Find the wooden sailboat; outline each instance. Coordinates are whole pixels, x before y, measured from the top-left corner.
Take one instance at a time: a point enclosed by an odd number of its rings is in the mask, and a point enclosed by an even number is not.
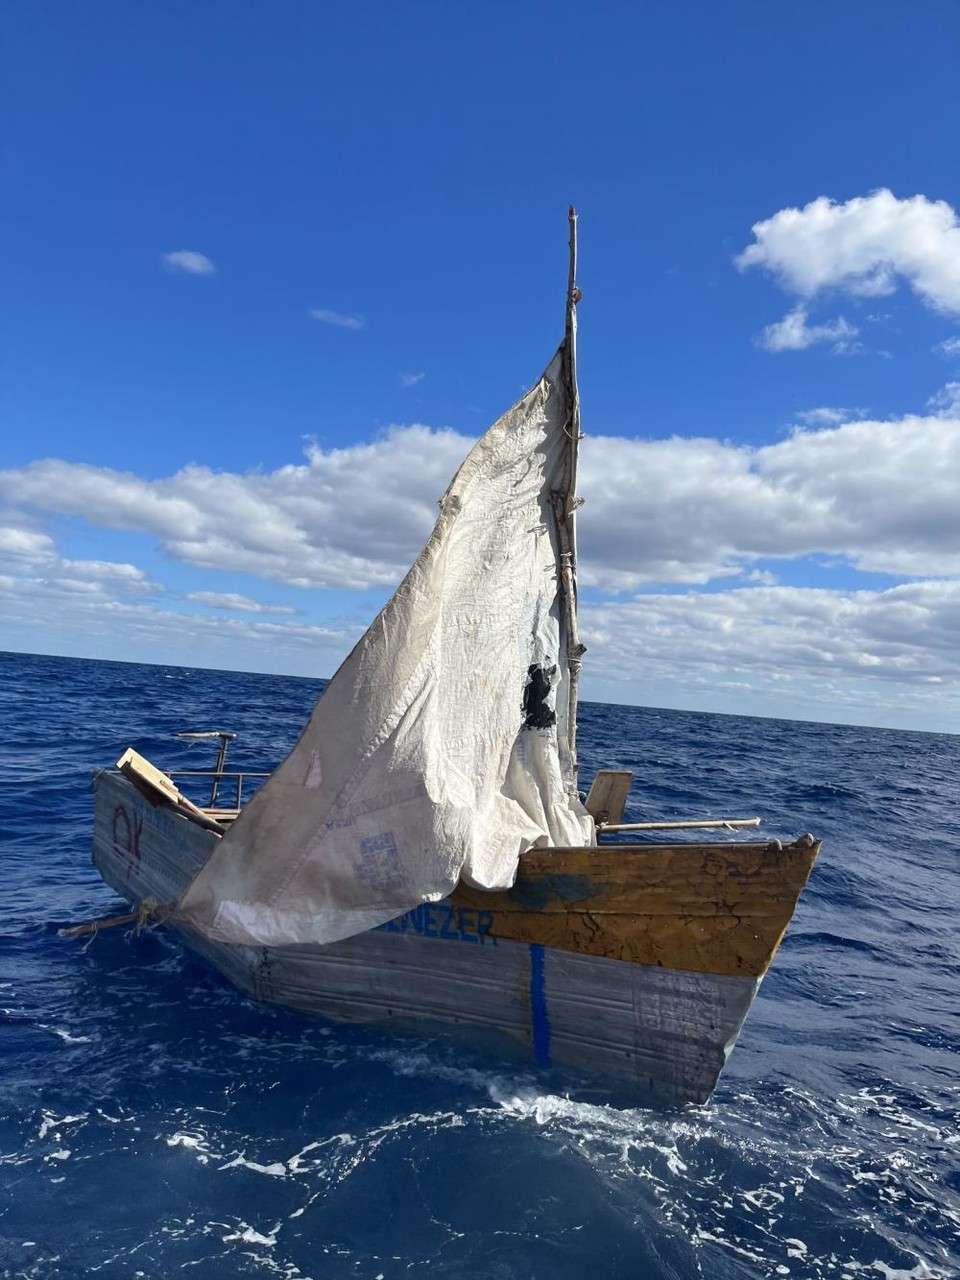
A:
[[[605,834],[686,826],[751,827],[758,819],[622,824],[631,775],[613,769],[599,772],[583,805],[576,787],[576,702],[582,653],[577,624],[575,494],[580,421],[576,377],[576,217],[572,209],[565,341],[538,385],[482,437],[445,495],[436,529],[408,578],[334,678],[291,754],[246,805],[243,774],[227,774],[225,733],[206,805],[189,801],[173,776],[130,751],[96,778],[93,859],[105,881],[136,907],[128,917],[165,923],[253,999],[334,1018],[425,1027],[464,1027],[508,1036],[543,1067],[557,1064],[640,1097],[700,1102],[710,1095],[819,852],[817,840],[652,844],[599,843]],[[451,691],[467,685],[471,702],[451,710]]]

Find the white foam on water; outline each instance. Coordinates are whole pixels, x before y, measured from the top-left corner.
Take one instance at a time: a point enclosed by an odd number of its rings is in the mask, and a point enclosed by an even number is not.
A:
[[[323,1140],[313,1141],[309,1143],[298,1152],[287,1160],[287,1167],[291,1173],[296,1174],[303,1172],[308,1172],[322,1162],[318,1160],[309,1162],[309,1168],[303,1161],[308,1152],[325,1149],[334,1144],[342,1146],[355,1146],[355,1140],[352,1135],[345,1133],[340,1133]]]
[[[196,1157],[201,1164],[207,1164],[211,1158],[223,1158],[219,1154],[211,1150],[203,1137],[186,1132],[178,1132],[166,1137],[166,1145],[170,1147],[181,1147],[196,1153]]]
[[[82,1035],[74,1035],[62,1028],[47,1024],[37,1024],[40,1029],[47,1031],[57,1036],[67,1044],[73,1044],[92,1043],[93,1037]]]
[[[131,1116],[112,1116],[98,1107],[97,1110],[97,1115],[104,1120],[112,1124],[129,1123],[135,1118]]]
[[[241,1224],[241,1229],[222,1237],[223,1243],[229,1243],[234,1241],[265,1246],[271,1248],[277,1245],[277,1235],[283,1223],[277,1222],[268,1234],[263,1234],[246,1224]]]
[[[960,1218],[939,1186],[939,1164],[951,1132],[949,1106],[887,1089],[860,1090],[828,1100],[801,1089],[756,1086],[711,1106],[669,1111],[617,1107],[545,1090],[530,1073],[493,1071],[452,1059],[438,1046],[371,1048],[328,1037],[310,1049],[325,1063],[340,1065],[358,1057],[384,1063],[397,1077],[439,1081],[439,1088],[407,1090],[449,1105],[413,1108],[333,1134],[304,1132],[278,1151],[278,1135],[256,1124],[251,1130],[246,1110],[229,1097],[208,1099],[222,1107],[180,1107],[164,1113],[127,1114],[121,1107],[62,1115],[45,1109],[38,1125],[40,1139],[71,1142],[68,1154],[81,1159],[75,1128],[86,1123],[122,1151],[140,1130],[219,1174],[274,1179],[280,1199],[269,1212],[282,1215],[276,1225],[228,1219],[212,1235],[238,1257],[237,1269],[254,1266],[290,1280],[302,1280],[301,1273],[284,1256],[282,1224],[290,1223],[289,1244],[314,1220],[306,1213],[379,1159],[435,1160],[441,1148],[430,1145],[438,1133],[467,1129],[468,1146],[493,1134],[522,1133],[522,1141],[568,1163],[577,1160],[590,1169],[602,1196],[686,1253],[690,1273],[710,1277],[745,1267],[755,1276],[816,1280],[951,1280],[958,1275],[938,1257],[922,1260],[908,1244],[951,1231],[960,1242]],[[847,1227],[841,1255],[823,1253],[808,1229],[811,1221],[835,1219],[840,1214]],[[289,1056],[291,1042],[264,1045],[263,1064]],[[204,1231],[184,1227],[183,1246]],[[62,1156],[47,1152],[51,1166]]]
[[[244,1154],[239,1154],[234,1159],[218,1167],[222,1171],[237,1167],[242,1167],[261,1174],[282,1178],[287,1176],[288,1170],[285,1164],[277,1162],[266,1165],[247,1160]]]
[[[483,1124],[531,1124],[549,1142],[559,1139],[565,1152],[575,1152],[610,1186],[646,1185],[662,1227],[677,1229],[698,1251],[718,1249],[747,1258],[766,1275],[794,1275],[799,1263],[805,1280],[835,1276],[846,1263],[839,1258],[817,1256],[795,1230],[809,1215],[812,1194],[836,1214],[836,1187],[845,1185],[869,1199],[859,1205],[843,1205],[848,1220],[877,1241],[891,1242],[899,1228],[905,1237],[919,1227],[914,1215],[918,1204],[942,1223],[956,1220],[945,1196],[936,1193],[938,1144],[950,1131],[931,1114],[920,1121],[891,1092],[864,1089],[840,1099],[839,1115],[827,1110],[825,1102],[794,1087],[773,1095],[743,1094],[726,1107],[690,1107],[681,1112],[665,1113],[584,1102],[504,1079],[467,1072],[470,1084],[484,1083],[493,1107],[467,1107],[463,1117]],[[873,1131],[852,1123],[846,1117],[892,1122],[885,1139],[911,1134],[910,1147],[878,1148]],[[921,1261],[913,1271],[891,1272],[890,1280],[948,1280],[953,1274]],[[435,1065],[407,1057],[402,1070],[437,1074]],[[902,1201],[899,1216],[891,1237],[890,1208]],[[802,1146],[779,1136],[804,1133]],[[709,1275],[712,1264],[703,1258],[703,1275]],[[914,1146],[921,1136],[930,1145]],[[851,1269],[863,1265],[851,1258]]]
[[[433,1079],[476,1089],[489,1095],[492,1090],[507,1094],[514,1089],[533,1088],[532,1076],[526,1075],[514,1080],[502,1075],[465,1066],[452,1064],[437,1055],[436,1051],[431,1053],[421,1050],[392,1048],[369,1050],[362,1054],[367,1060],[385,1062],[400,1077]]]
[[[44,1109],[41,1113],[41,1122],[38,1133],[38,1139],[43,1140],[52,1129],[57,1129],[82,1122],[88,1119],[89,1113],[85,1112],[74,1115],[66,1115],[58,1117],[54,1112]]]

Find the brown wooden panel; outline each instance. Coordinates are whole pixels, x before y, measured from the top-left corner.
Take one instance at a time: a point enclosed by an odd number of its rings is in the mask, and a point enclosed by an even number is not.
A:
[[[819,842],[801,840],[779,849],[775,844],[688,844],[676,846],[610,846],[605,848],[531,851],[522,858],[516,885],[505,893],[491,893],[460,886],[452,897],[452,905],[483,912],[488,936],[544,945],[563,950],[692,972],[750,976],[762,976],[774,956],[819,851]]]

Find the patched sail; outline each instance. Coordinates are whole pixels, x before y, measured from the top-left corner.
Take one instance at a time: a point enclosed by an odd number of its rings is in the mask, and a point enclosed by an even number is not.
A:
[[[567,643],[559,565],[558,512],[569,508],[573,382],[565,343],[534,387],[486,432],[469,453],[446,493],[432,535],[402,584],[332,679],[290,755],[240,814],[182,899],[179,915],[207,935],[225,941],[270,945],[333,942],[379,925],[424,901],[445,897],[461,878],[482,889],[510,887],[521,852],[533,846],[593,844],[593,824],[571,785]]]

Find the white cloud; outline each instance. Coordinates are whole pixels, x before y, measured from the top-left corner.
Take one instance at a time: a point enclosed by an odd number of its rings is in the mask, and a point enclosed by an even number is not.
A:
[[[741,270],[757,265],[771,272],[786,290],[808,299],[826,288],[839,288],[860,296],[877,296],[894,292],[901,277],[925,303],[945,313],[960,314],[960,224],[953,208],[944,201],[933,201],[922,195],[900,200],[885,188],[840,204],[822,196],[800,209],[786,208],[753,226],[754,240],[734,261]]]
[[[52,538],[48,535],[30,528],[8,523],[0,527],[0,565],[20,575],[34,575],[37,581],[58,581],[65,589],[99,592],[106,581],[125,591],[153,592],[160,590],[138,567],[128,563],[66,558],[60,555]]]
[[[358,314],[343,313],[329,309],[314,308],[308,312],[311,318],[325,324],[349,330],[361,330],[365,325],[365,318]]]
[[[650,583],[694,584],[756,568],[759,561],[819,554],[843,559],[861,569],[902,575],[939,577],[960,574],[960,415],[948,418],[946,399],[937,413],[891,421],[864,420],[812,431],[798,431],[783,441],[757,449],[704,438],[648,440],[587,436],[582,451],[581,488],[587,504],[580,524],[583,585],[626,592]],[[471,444],[469,437],[413,425],[392,430],[374,443],[327,450],[312,445],[303,463],[239,475],[192,465],[166,478],[149,480],[110,469],[51,459],[0,473],[0,499],[33,510],[77,516],[110,528],[150,533],[178,560],[208,569],[244,572],[302,587],[391,588],[406,571],[435,522],[438,500]]]
[[[404,387],[411,387],[416,385],[422,381],[425,377],[425,372],[418,372],[414,373],[400,373],[400,383]]]
[[[863,411],[839,407],[821,406],[798,412],[795,416],[797,422],[805,426],[814,427],[825,427],[834,426],[863,416]]]
[[[778,580],[777,575],[768,570],[754,569],[745,571],[741,576],[748,581],[760,585],[774,586],[778,584]]]
[[[584,611],[583,628],[591,674],[610,685],[641,679],[662,689],[692,693],[732,683],[750,690],[783,691],[799,716],[807,706],[819,717],[843,719],[847,706],[942,708],[946,685],[954,699],[960,691],[960,582],[934,580],[875,591],[845,591],[777,586],[746,587],[721,592],[643,595],[627,603],[596,606]]]
[[[289,606],[267,604],[238,593],[229,592],[195,591],[187,594],[186,599],[209,607],[226,611],[283,614],[294,614],[295,609]]]
[[[953,336],[941,342],[934,347],[934,350],[949,358],[960,357],[960,336]]]
[[[142,570],[132,564],[94,560],[61,559],[60,564],[65,571],[78,574],[84,577],[99,580],[107,579],[122,585],[139,587],[152,586],[156,584],[149,584],[146,576]]]
[[[922,716],[942,724],[960,690],[960,421],[931,417],[890,423],[860,422],[807,432],[755,451],[707,440],[647,442],[588,437],[584,454],[583,583],[624,588],[662,577],[690,585],[722,572],[750,582],[720,591],[655,591],[582,607],[590,681],[606,697],[879,722]],[[104,470],[46,463],[0,476],[0,486],[19,484],[37,500],[80,491],[99,513],[128,521],[138,505],[172,539],[174,522],[186,519],[194,553],[231,562],[269,553],[271,574],[291,580],[332,556],[359,558],[396,581],[417,549],[435,512],[435,497],[469,442],[453,434],[410,428],[352,450],[313,451],[305,464],[264,475],[215,477],[192,468],[165,481],[148,482]],[[146,660],[331,674],[362,631],[368,616],[321,625],[223,615],[287,610],[234,592],[196,591],[187,600],[217,610],[217,616],[138,602],[131,592],[152,589],[141,569],[131,563],[63,558],[48,535],[9,519],[0,528],[3,643],[44,650],[56,635],[58,649],[101,656],[138,656]],[[843,590],[782,586],[752,559],[803,554],[815,547],[869,567],[938,576],[882,590]],[[375,555],[400,555],[391,538],[398,525],[408,546],[398,567]],[[416,496],[408,492],[422,469],[433,477]],[[331,542],[349,517],[354,524],[337,548]],[[266,518],[273,502],[277,524]]]
[[[818,554],[839,557],[861,569],[921,577],[960,574],[960,420],[931,417],[912,417],[892,422],[863,421],[817,431],[798,431],[782,442],[754,450],[706,439],[647,441],[586,438],[583,451],[582,490],[588,501],[581,522],[581,576],[586,585],[631,590],[647,582],[695,583],[738,571],[756,561]]]
[[[928,399],[927,406],[939,416],[944,418],[960,420],[960,381],[950,381]]]
[[[393,586],[407,569],[436,518],[437,502],[470,446],[470,440],[453,432],[411,427],[391,432],[375,443],[325,451],[311,445],[306,462],[265,473],[236,474],[190,465],[167,479],[149,480],[110,469],[52,460],[0,474],[0,491],[14,502],[41,510],[81,516],[106,527],[152,533],[176,559],[202,567],[246,572],[298,586],[363,588]]]
[[[853,350],[853,340],[860,331],[841,317],[827,323],[808,325],[808,310],[800,304],[790,311],[779,321],[765,327],[757,339],[758,345],[768,351],[775,353],[804,350],[814,345],[827,342],[832,343],[834,354],[847,354]]]
[[[155,661],[249,670],[295,671],[318,676],[330,675],[364,630],[360,623],[332,622],[326,625],[233,618],[166,609],[89,590],[74,581],[17,578],[0,574],[0,605],[4,643],[46,653],[55,639],[57,651],[89,656]]]
[[[212,261],[204,254],[189,250],[178,250],[164,254],[162,259],[165,266],[169,271],[194,275],[210,275],[215,273],[216,269]]]
[[[47,558],[54,553],[54,544],[52,538],[45,534],[21,527],[7,525],[0,527],[0,556],[14,556],[34,561]]]
[[[816,718],[885,722],[922,715],[949,719],[960,695],[960,582],[936,580],[879,590],[851,591],[760,585],[717,592],[647,593],[625,602],[587,605],[581,610],[588,678],[605,696],[694,705],[710,701],[727,709],[763,709]],[[319,625],[210,616],[108,597],[77,582],[20,578],[0,574],[4,643],[44,650],[55,635],[60,651],[168,662],[330,675],[364,630],[364,620]]]

